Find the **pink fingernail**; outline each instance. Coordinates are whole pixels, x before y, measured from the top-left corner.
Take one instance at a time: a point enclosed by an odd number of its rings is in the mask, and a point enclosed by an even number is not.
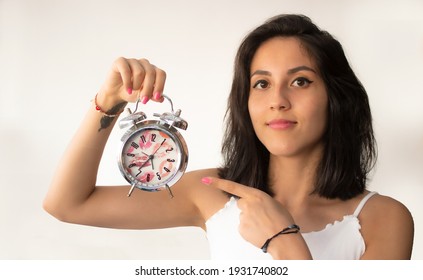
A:
[[[203,177],[201,180],[201,182],[207,185],[210,185],[212,183],[212,179],[208,177]]]
[[[160,92],[156,92],[155,94],[154,92],[154,99],[156,100],[160,100],[161,96]]]
[[[143,96],[141,100],[142,103],[145,104],[149,101],[149,97],[147,96]]]
[[[127,88],[127,90],[128,94],[132,94],[132,88]]]

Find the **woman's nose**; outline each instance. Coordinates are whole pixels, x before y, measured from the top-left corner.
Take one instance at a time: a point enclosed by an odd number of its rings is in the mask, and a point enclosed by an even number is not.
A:
[[[291,106],[290,99],[289,101],[287,89],[286,90],[278,89],[280,90],[275,90],[275,91],[271,93],[270,102],[270,108],[273,110],[286,110],[290,108]]]

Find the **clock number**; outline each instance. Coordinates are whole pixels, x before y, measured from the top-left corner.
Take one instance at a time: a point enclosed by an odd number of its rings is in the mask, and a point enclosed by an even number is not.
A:
[[[141,135],[140,137],[143,143],[146,143],[146,139],[144,135]]]
[[[135,164],[137,163],[132,163],[127,167],[131,168],[137,165]]]
[[[159,172],[156,172],[156,174],[158,178],[158,180],[161,180],[161,176],[160,176]]]
[[[151,141],[154,142],[155,142],[156,137],[157,135],[156,134],[152,134],[151,137]]]
[[[139,145],[137,143],[133,142],[132,141],[131,145],[133,148],[138,149],[139,147]]]
[[[165,150],[165,152],[168,152],[173,151],[173,147],[170,148]]]
[[[127,153],[126,155],[130,157],[135,157],[135,154],[131,153]]]
[[[164,170],[169,173],[171,171],[166,167],[164,167]]]
[[[175,159],[167,159],[167,162],[175,162]]]
[[[150,182],[151,178],[150,174],[148,173],[146,177],[147,182]]]

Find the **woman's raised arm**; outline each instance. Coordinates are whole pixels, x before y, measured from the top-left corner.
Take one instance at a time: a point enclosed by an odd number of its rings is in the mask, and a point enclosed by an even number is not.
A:
[[[159,228],[202,224],[201,218],[188,190],[184,185],[191,184],[190,179],[182,179],[173,187],[174,193],[178,193],[174,199],[170,199],[167,192],[135,192],[130,198],[126,197],[130,186],[108,186],[102,187],[96,186],[97,174],[103,151],[118,114],[123,110],[127,102],[134,102],[139,98],[144,105],[149,100],[161,102],[163,98],[162,94],[166,78],[166,73],[145,60],[118,58],[113,64],[107,79],[96,97],[90,109],[69,145],[60,162],[43,205],[45,210],[60,220],[72,223],[114,228],[131,228],[136,229]]]

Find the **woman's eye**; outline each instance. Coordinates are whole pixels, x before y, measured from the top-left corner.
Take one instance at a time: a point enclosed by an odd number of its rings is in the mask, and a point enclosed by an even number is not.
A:
[[[295,79],[292,83],[293,86],[298,87],[306,87],[310,85],[310,84],[314,82],[306,78],[302,77]]]
[[[259,80],[254,84],[253,88],[262,89],[264,89],[268,87],[269,85],[269,83],[265,80]]]

